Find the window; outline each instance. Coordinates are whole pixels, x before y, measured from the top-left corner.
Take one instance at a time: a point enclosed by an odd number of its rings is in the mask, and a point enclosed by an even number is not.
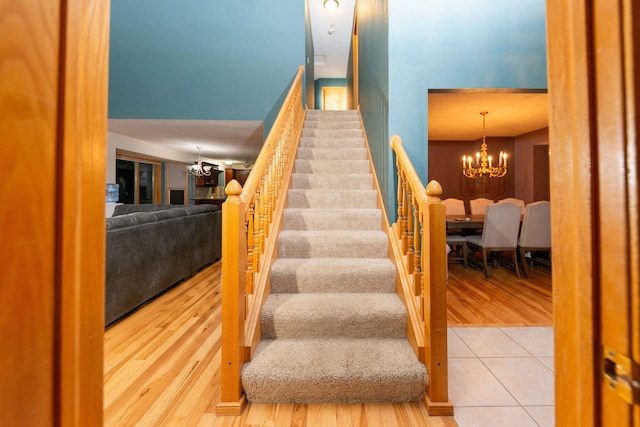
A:
[[[119,202],[127,204],[147,204],[160,203],[160,182],[161,166],[159,162],[151,160],[130,157],[122,155],[116,155],[116,178],[119,185]]]

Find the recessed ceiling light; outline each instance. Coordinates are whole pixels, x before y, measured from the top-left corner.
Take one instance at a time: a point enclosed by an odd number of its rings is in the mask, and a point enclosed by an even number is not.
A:
[[[324,0],[324,2],[323,4],[325,8],[326,9],[330,11],[334,11],[339,7],[339,3],[338,0]]]

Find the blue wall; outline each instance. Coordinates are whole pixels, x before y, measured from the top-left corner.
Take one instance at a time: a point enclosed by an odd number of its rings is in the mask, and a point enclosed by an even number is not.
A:
[[[390,162],[388,122],[389,79],[388,12],[387,0],[358,0],[356,5],[358,21],[358,34],[359,104],[377,176],[386,206],[387,213],[392,219],[393,213],[390,203],[394,179],[390,174]]]
[[[109,84],[109,118],[199,119],[228,120],[265,120],[265,136],[270,129],[281,102],[299,66],[306,64],[306,35],[305,2],[297,0],[281,0],[275,3],[246,0],[191,0],[187,2],[176,0],[112,0]]]
[[[367,29],[366,36],[378,40],[365,46],[365,35],[360,31],[360,102],[367,132],[379,120],[384,120],[375,109],[363,100],[375,97],[376,85],[385,90],[382,74],[387,73],[388,117],[389,132],[384,143],[388,146],[389,138],[395,134],[401,135],[404,146],[425,186],[428,175],[427,95],[428,89],[481,88],[546,88],[546,21],[544,0],[479,0],[472,2],[464,0],[388,0],[388,26],[386,30],[377,17],[368,14],[358,15],[359,30]],[[378,46],[384,51],[381,40],[387,33],[388,37],[388,68],[379,71],[364,65],[370,61],[379,62]],[[387,0],[363,0],[368,7],[384,8],[387,4]],[[395,207],[394,189],[389,187],[389,202]],[[388,167],[393,169],[393,161],[388,161]]]
[[[305,98],[304,103],[306,108],[313,108],[315,101],[315,91],[310,89],[314,87],[315,76],[313,60],[315,56],[311,28],[308,1],[304,0],[305,8],[305,23],[306,31],[305,35],[306,55],[304,66],[305,66]]]

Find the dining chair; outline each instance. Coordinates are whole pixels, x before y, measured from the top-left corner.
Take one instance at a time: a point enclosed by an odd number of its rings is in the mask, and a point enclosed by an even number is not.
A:
[[[498,201],[497,203],[501,203],[505,202],[512,203],[516,205],[521,206],[522,212],[523,216],[524,215],[525,209],[525,204],[524,200],[516,198],[506,198]]]
[[[449,198],[442,200],[445,206],[446,215],[465,215],[466,213],[464,202],[463,200],[454,198]]]
[[[546,201],[539,201],[526,205],[524,217],[518,242],[518,246],[520,257],[524,267],[524,271],[526,278],[530,277],[527,265],[527,252],[538,251],[551,251],[550,209],[550,202]]]
[[[448,253],[447,261],[462,262],[464,267],[467,268],[468,247],[465,238],[460,234],[461,230],[454,230],[452,234],[447,233],[446,238],[446,242],[449,246],[451,250]],[[444,203],[446,215],[465,215],[466,212],[463,200],[454,198],[448,198],[442,201]]]
[[[477,198],[469,201],[470,207],[471,215],[484,215],[486,211],[487,206],[493,205],[495,201],[485,198]]]
[[[517,260],[517,253],[518,237],[520,228],[521,212],[521,208],[511,203],[500,203],[487,206],[483,230],[481,235],[476,235],[466,236],[466,240],[470,250],[477,248],[481,250],[484,269],[486,278],[490,278],[489,268],[487,259],[490,252],[503,251],[512,251],[513,267],[517,278],[520,278],[519,270]]]

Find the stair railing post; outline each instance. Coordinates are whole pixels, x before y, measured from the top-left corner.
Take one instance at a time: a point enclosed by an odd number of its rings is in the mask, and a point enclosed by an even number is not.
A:
[[[427,224],[429,230],[428,237],[428,273],[425,273],[424,289],[425,299],[425,324],[429,326],[428,336],[424,336],[427,342],[426,361],[430,379],[427,391],[429,415],[453,415],[453,407],[448,397],[447,306],[446,281],[446,219],[445,207],[440,198],[442,191],[441,185],[437,181],[431,180],[426,189],[428,203]]]
[[[242,188],[236,180],[232,180],[227,186],[225,191],[228,197],[222,207],[222,222],[224,226],[222,230],[222,290],[222,323],[221,400],[216,409],[218,415],[240,415],[246,403],[246,399],[243,393],[240,378],[242,366],[246,362],[244,333],[246,312],[246,292],[247,244],[245,224],[245,207],[241,201],[240,196]]]

